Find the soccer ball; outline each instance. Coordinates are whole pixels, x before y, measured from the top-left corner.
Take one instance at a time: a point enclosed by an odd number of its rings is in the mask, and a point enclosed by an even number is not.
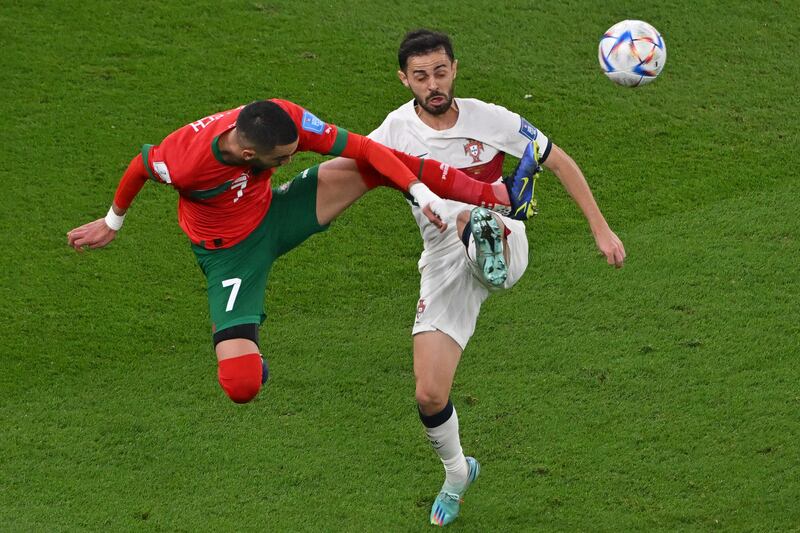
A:
[[[604,72],[611,80],[620,85],[632,87],[646,84],[652,81],[659,75],[666,61],[666,48],[663,38],[655,28],[646,22],[638,20],[624,20],[610,27],[601,38],[598,47],[598,56],[600,65]]]

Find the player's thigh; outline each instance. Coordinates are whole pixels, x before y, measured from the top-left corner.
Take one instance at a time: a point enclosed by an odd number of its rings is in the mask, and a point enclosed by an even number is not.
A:
[[[265,222],[275,238],[277,256],[284,254],[298,246],[312,235],[324,231],[328,228],[327,223],[321,223],[317,216],[317,207],[318,179],[319,165],[307,169],[295,176],[292,180],[281,185],[273,190],[272,202],[265,218]]]
[[[463,352],[460,345],[448,335],[437,330],[418,333],[414,335],[413,344],[413,361],[414,373],[418,392],[441,396],[444,400],[449,393],[459,361]]]
[[[523,222],[507,218],[508,217],[501,217],[504,225],[511,231],[506,240],[506,246],[508,250],[508,276],[502,288],[508,289],[517,283],[524,273],[527,268],[529,260],[529,245],[526,233],[526,228]]]
[[[363,195],[367,192],[368,188],[358,170],[355,160],[344,158],[336,158],[319,165],[316,205],[317,217],[321,224],[328,224]]]
[[[474,332],[481,305],[490,292],[471,273],[463,244],[459,240],[438,253],[434,259],[421,266],[420,298],[417,305],[417,312],[412,334],[417,334],[430,331],[439,331],[447,335],[463,350]]]
[[[523,222],[498,215],[495,215],[510,232],[504,242],[504,254],[507,266],[507,278],[501,287],[490,286],[484,279],[481,265],[473,259],[468,261],[468,265],[475,280],[491,292],[498,292],[509,289],[517,283],[524,273],[528,265],[529,259],[529,246],[526,234],[526,229]],[[474,239],[470,238],[470,252],[466,255],[474,257]]]
[[[266,317],[264,306],[265,291],[269,272],[275,256],[268,245],[260,235],[251,235],[248,239],[230,248],[214,250],[205,250],[198,247],[193,247],[199,264],[206,277],[208,301],[213,333],[242,324],[260,324]]]

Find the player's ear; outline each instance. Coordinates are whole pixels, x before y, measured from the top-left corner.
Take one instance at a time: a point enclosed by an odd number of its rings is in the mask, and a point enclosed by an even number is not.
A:
[[[248,161],[254,158],[256,154],[254,150],[253,149],[245,148],[246,149],[242,149],[241,156],[245,161]]]
[[[456,77],[457,72],[458,60],[456,59],[454,59],[452,64],[453,76],[454,80]]]
[[[398,76],[403,85],[408,88],[409,86],[408,80],[406,75],[405,74],[402,70],[398,70],[397,73]]]

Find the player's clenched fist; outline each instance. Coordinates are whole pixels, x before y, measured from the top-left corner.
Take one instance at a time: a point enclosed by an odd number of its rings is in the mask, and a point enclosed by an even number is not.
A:
[[[105,219],[101,218],[81,226],[72,230],[67,233],[68,245],[72,247],[78,252],[82,252],[84,246],[94,249],[105,246],[115,238],[117,232],[109,227],[106,223]]]
[[[622,268],[626,257],[626,253],[623,244],[616,234],[608,228],[607,230],[596,235],[595,238],[598,248],[606,258],[609,265],[613,265],[617,268]]]

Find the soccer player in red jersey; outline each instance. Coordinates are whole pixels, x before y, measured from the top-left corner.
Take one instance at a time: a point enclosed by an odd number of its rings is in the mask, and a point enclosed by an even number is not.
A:
[[[345,171],[312,167],[277,189],[272,189],[270,179],[276,167],[288,163],[295,152],[310,151],[355,159],[368,170],[386,177],[393,186],[411,195],[434,225],[444,230],[445,204],[437,194],[504,210],[511,204],[507,190],[475,181],[449,166],[395,152],[367,138],[322,121],[307,110],[288,101],[275,99],[257,102],[200,119],[173,132],[158,145],[145,145],[124,173],[107,216],[69,231],[68,244],[78,250],[103,247],[112,241],[122,225],[127,209],[148,179],[174,187],[179,193],[178,217],[181,228],[188,236],[206,281],[220,384],[230,398],[239,404],[253,399],[267,377],[267,367],[258,349],[258,327],[265,318],[264,301],[267,278],[273,261],[319,231],[324,231],[331,221],[375,184]]]

